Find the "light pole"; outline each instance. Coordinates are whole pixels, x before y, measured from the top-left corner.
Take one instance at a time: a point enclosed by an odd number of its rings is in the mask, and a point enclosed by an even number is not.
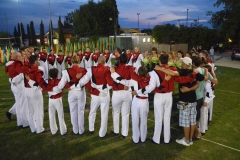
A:
[[[139,17],[140,13],[137,13],[138,17],[138,32],[139,30]]]
[[[50,24],[49,27],[50,25],[49,33],[49,37],[51,33],[51,39],[49,39],[50,49],[52,48],[53,39],[52,34],[52,28],[51,17],[50,4],[50,0],[49,1],[49,20]]]
[[[187,17],[186,22],[186,26],[188,26],[188,13],[189,9],[187,9]]]
[[[8,36],[9,46],[11,46],[10,40],[9,37],[10,39],[9,34],[8,23],[7,14],[5,13],[6,18],[7,30]]]
[[[18,12],[19,18],[20,32],[20,47],[22,47],[23,46],[22,35],[21,20],[20,12],[19,5],[19,0],[18,1]]]

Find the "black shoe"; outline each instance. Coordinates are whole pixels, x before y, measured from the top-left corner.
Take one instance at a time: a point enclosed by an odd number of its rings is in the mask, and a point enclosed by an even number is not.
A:
[[[140,142],[136,143],[132,140],[132,143],[135,144],[140,144],[138,143]]]
[[[22,129],[23,127],[23,125],[18,126],[19,129]]]
[[[91,135],[94,134],[94,131],[89,131],[89,132]]]
[[[155,142],[152,138],[150,138],[152,143],[158,145],[159,145],[159,144]]]
[[[81,133],[83,134],[78,134],[81,136],[85,134],[85,132]]]
[[[124,135],[120,136],[123,138],[121,139],[126,139],[126,136],[122,136]]]
[[[6,112],[6,117],[7,117],[10,122],[11,120],[11,115],[13,115],[9,112]]]
[[[22,126],[23,129],[26,129],[30,127],[28,126],[23,126],[25,127]]]
[[[40,133],[37,134],[41,134],[45,133],[49,131],[49,129],[46,129]]]
[[[114,131],[111,131],[111,135],[112,134],[117,136],[119,133],[115,133]]]

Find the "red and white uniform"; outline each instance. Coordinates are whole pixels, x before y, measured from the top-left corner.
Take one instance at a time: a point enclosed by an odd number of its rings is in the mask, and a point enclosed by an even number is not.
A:
[[[98,52],[91,55],[93,56],[91,57],[94,64],[93,65],[93,66],[97,66],[98,62],[97,63],[98,59],[99,55],[100,57],[100,53]]]
[[[84,114],[86,99],[85,87],[84,86],[80,88],[72,88],[68,93],[68,101],[70,110],[71,120],[72,125],[74,134],[83,134],[85,130],[84,125]],[[86,74],[86,70],[83,68],[81,68],[77,65],[73,65],[72,68],[69,68],[63,71],[62,73],[62,77],[57,87],[54,87],[53,90],[55,93],[59,93],[63,91],[61,90],[66,87],[67,84],[71,85],[70,86],[78,82],[80,80],[76,79],[76,75],[79,73],[83,73],[81,74],[84,75]]]
[[[59,124],[60,130],[60,134],[63,135],[67,132],[67,129],[64,118],[64,113],[62,99],[62,92],[58,93],[52,92],[48,92],[49,96],[49,121],[51,133],[54,134],[52,135],[57,134],[56,133],[58,129],[56,122],[55,113],[57,110]],[[48,79],[48,84],[54,87],[59,85],[60,80],[56,78],[54,78],[49,80]]]
[[[48,54],[45,52],[41,52],[39,53],[40,61],[40,66],[42,66],[44,70],[43,72],[44,76],[43,75],[44,79],[48,79],[48,67],[47,58]]]
[[[106,59],[105,67],[106,66],[107,66],[111,68],[112,66],[112,61],[111,60],[116,57],[113,53],[107,52],[109,53],[104,53],[103,55]]]
[[[92,61],[92,57],[93,53],[89,52],[85,52],[84,55],[84,59],[85,69],[87,69],[91,67],[93,62]]]
[[[130,54],[126,54],[128,59],[127,66],[132,66],[133,65],[132,58],[133,58],[132,53],[128,53]]]
[[[71,68],[72,66],[72,61],[71,63],[72,59],[72,56],[67,56],[65,60],[65,61],[68,65],[68,68]]]
[[[56,68],[56,57],[58,57],[54,54],[49,54],[47,58],[48,62],[48,68],[49,70],[53,68]]]
[[[80,62],[79,67],[84,68],[84,55],[82,54],[77,54],[77,55],[79,58]]]
[[[65,63],[64,63],[66,56],[64,55],[58,55],[57,59],[57,63],[58,75],[58,79],[62,78],[61,77],[61,74],[62,72],[65,68]]]
[[[121,112],[122,120],[122,127],[121,132],[123,136],[127,136],[128,135],[129,125],[129,120],[130,108],[132,101],[132,96],[130,91],[128,91],[124,90],[124,85],[121,84],[116,81],[112,87],[113,92],[112,97],[112,104],[113,128],[114,133],[119,133],[119,115]],[[134,69],[130,66],[126,66],[126,64],[119,64],[115,69],[116,73],[123,79],[127,80],[131,80],[131,77],[130,72]],[[110,75],[112,75],[113,79],[114,77],[114,73]]]
[[[135,70],[136,74],[139,68],[140,66],[141,68],[141,63],[143,60],[144,59],[142,54],[138,52],[135,52],[132,56],[131,60],[132,59],[133,66],[135,67]]]
[[[80,79],[79,83],[77,86],[78,88],[85,85],[85,83],[88,90],[88,91],[91,95],[91,101],[89,117],[89,131],[92,132],[94,131],[94,127],[96,116],[96,112],[100,105],[101,113],[101,123],[99,133],[100,138],[105,136],[107,132],[108,116],[110,98],[109,94],[109,90],[107,86],[112,86],[114,82],[112,80],[109,67],[105,67],[104,64],[98,64],[97,66],[93,66],[89,68],[86,75]]]
[[[28,102],[26,105],[28,106],[29,114],[29,125],[32,133],[36,132],[38,135],[38,133],[42,133],[45,130],[43,126],[44,114],[44,110],[43,105],[44,107],[43,100],[42,89],[45,90],[50,90],[53,88],[47,84],[43,78],[43,71],[39,70],[38,66],[36,66],[32,65],[31,68],[30,72],[28,74],[30,78],[30,80],[25,82],[26,88],[26,94]]]
[[[24,84],[24,74],[28,73],[29,72],[29,68],[25,66],[24,65],[22,62],[18,61],[13,61],[13,63],[12,64],[7,66],[5,70],[6,70],[9,75],[11,84],[11,88],[16,98],[15,97],[16,102],[14,105],[13,110],[16,109],[17,121],[17,125],[25,127],[29,125],[27,112],[28,114],[27,106],[25,105],[26,101],[25,89]]]

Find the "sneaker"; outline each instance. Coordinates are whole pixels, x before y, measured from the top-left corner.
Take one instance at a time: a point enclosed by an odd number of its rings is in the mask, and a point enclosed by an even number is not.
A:
[[[190,140],[189,143],[191,145],[193,145],[193,141]]]
[[[179,144],[181,144],[185,146],[190,146],[190,145],[189,141],[188,144],[185,140],[185,138],[181,138],[183,139],[178,139],[175,141]]]

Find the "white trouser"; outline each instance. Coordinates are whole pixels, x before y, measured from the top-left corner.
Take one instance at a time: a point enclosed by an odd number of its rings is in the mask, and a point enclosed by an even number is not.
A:
[[[63,76],[61,75],[63,70],[65,69],[65,65],[63,61],[62,64],[57,63],[58,75],[58,79],[59,79]]]
[[[44,71],[44,77],[42,78],[47,79],[48,79],[48,66],[47,59],[45,62],[41,60],[40,61],[40,66],[42,66],[44,70],[43,73]]]
[[[70,90],[68,94],[68,100],[70,111],[71,118],[71,122],[73,127],[73,132],[76,134],[83,134],[85,130],[84,125],[84,112],[85,108],[86,98],[85,88],[81,89],[83,90]]]
[[[132,100],[132,96],[130,92],[128,91],[123,90],[119,91],[113,91],[112,98],[112,107],[113,125],[113,129],[114,133],[119,133],[119,115],[121,111],[122,119],[122,130],[121,132],[123,136],[127,136],[128,135],[129,125],[129,120],[130,108]]]
[[[206,130],[208,130],[208,111],[210,103],[208,103],[207,106],[204,107],[204,106],[201,107],[200,112],[200,119],[199,123],[200,121],[199,125],[199,129],[201,133],[205,133]]]
[[[164,141],[165,143],[169,143],[170,139],[170,124],[172,105],[173,100],[172,97],[172,92],[168,92],[170,93],[155,93],[154,98],[154,110],[155,124],[153,140],[156,143],[160,144],[160,139],[162,128],[162,123],[164,123]]]
[[[99,133],[99,137],[103,137],[105,136],[107,132],[108,118],[109,107],[110,97],[108,92],[107,96],[103,97],[92,95],[91,96],[90,112],[89,115],[89,131],[94,131],[94,126],[96,117],[96,113],[99,106],[100,106],[101,114],[101,123]]]
[[[24,84],[23,83],[17,84],[16,89],[15,87],[17,95],[16,104],[17,102],[16,109],[17,121],[17,125],[20,126],[22,125],[24,127],[29,126],[28,117],[28,110],[26,94]]]
[[[209,104],[209,108],[208,106],[209,112],[209,121],[212,121],[213,107],[213,102],[214,98]],[[213,93],[214,95],[214,90]]]
[[[12,83],[11,85],[11,89],[13,93],[15,100],[15,101],[14,105],[10,108],[8,112],[14,115],[16,115],[16,108],[18,104],[17,101],[17,90],[16,85],[15,87]]]
[[[56,134],[56,133],[58,129],[56,122],[55,113],[57,110],[59,124],[60,130],[61,135],[63,135],[67,132],[67,128],[64,120],[64,113],[63,109],[62,98],[53,99],[49,98],[49,121],[51,133],[54,134],[52,135]]]
[[[141,142],[145,142],[147,135],[147,119],[149,110],[149,106],[148,99],[140,99],[135,97],[137,96],[134,96],[132,103],[132,112],[131,110],[132,116],[132,138],[134,143],[138,143],[139,142],[139,138],[141,138]],[[140,119],[140,129],[139,126],[139,117]]]
[[[28,102],[29,118],[29,123],[32,134],[34,132],[39,133],[43,132],[45,129],[43,127],[44,114],[43,101],[42,91],[40,89],[26,88],[27,98]]]

